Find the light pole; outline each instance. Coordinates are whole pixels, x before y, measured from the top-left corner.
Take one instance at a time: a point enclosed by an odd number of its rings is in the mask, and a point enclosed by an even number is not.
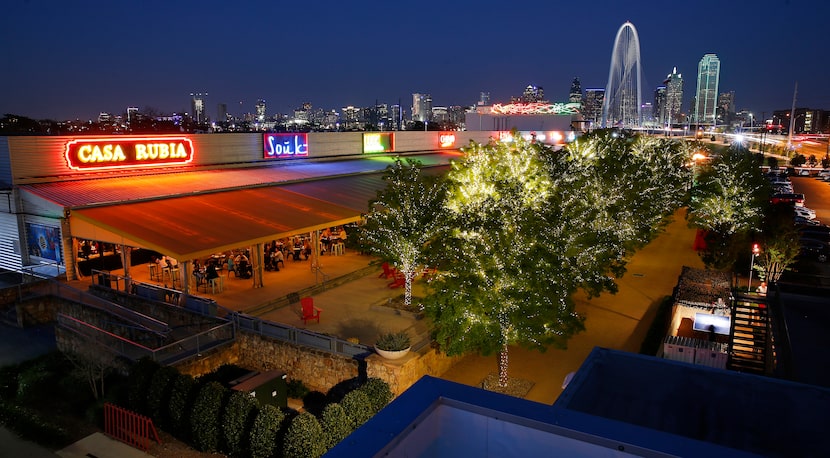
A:
[[[758,244],[754,243],[752,249],[751,260],[749,273],[748,292],[752,292],[752,276],[754,264],[754,259],[756,255],[760,253],[760,248]]]

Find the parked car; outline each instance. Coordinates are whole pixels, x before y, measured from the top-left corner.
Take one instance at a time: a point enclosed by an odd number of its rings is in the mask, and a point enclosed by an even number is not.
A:
[[[816,214],[815,210],[805,207],[794,207],[793,210],[795,216],[799,216],[808,219],[813,220],[816,218]]]
[[[799,215],[795,215],[793,219],[795,224],[801,226],[820,226],[821,222],[815,219],[809,219]]]
[[[820,262],[827,262],[828,258],[830,258],[830,244],[817,240],[801,238],[800,241],[800,250],[799,257],[802,258],[816,260]]]
[[[799,225],[797,228],[800,237],[824,241],[830,244],[830,227],[823,225]]]
[[[783,203],[787,203],[792,204],[796,206],[804,206],[805,199],[804,194],[798,193],[779,193],[773,195],[770,199],[770,203],[775,204]]]

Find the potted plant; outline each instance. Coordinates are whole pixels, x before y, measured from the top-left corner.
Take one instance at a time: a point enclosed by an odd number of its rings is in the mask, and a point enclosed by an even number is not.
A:
[[[387,359],[398,359],[406,355],[409,351],[411,347],[411,343],[408,334],[404,331],[400,331],[398,332],[393,332],[385,333],[379,336],[375,343],[375,348],[378,354]]]

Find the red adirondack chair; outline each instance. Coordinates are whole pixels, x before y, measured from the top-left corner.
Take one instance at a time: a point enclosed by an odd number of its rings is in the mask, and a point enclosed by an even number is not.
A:
[[[314,306],[313,299],[312,297],[306,297],[301,299],[302,318],[305,324],[309,320],[315,320],[319,323],[320,318],[320,314],[322,310]]]
[[[405,284],[405,278],[404,274],[396,269],[393,269],[393,276],[394,280],[390,283],[388,285],[389,288],[394,288],[403,287]]]
[[[396,269],[390,266],[388,262],[383,262],[382,267],[383,271],[379,274],[378,278],[387,278],[385,279],[393,278],[395,275]]]

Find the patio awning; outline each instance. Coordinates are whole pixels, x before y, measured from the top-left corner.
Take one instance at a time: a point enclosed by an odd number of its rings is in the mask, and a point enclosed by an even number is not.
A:
[[[99,236],[103,230],[119,239],[141,247],[151,249],[183,261],[206,256],[214,253],[268,241],[290,235],[358,221],[361,216],[361,211],[290,191],[278,186],[273,186],[197,195],[99,207],[74,209],[69,213],[73,236],[116,242]]]

